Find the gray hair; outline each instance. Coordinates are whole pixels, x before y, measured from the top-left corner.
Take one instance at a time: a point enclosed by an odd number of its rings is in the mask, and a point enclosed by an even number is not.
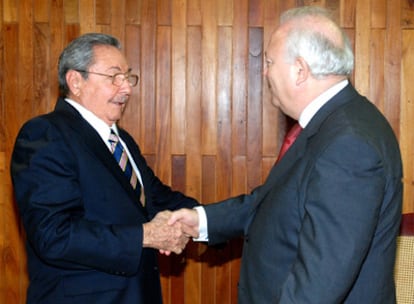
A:
[[[328,11],[320,7],[314,6],[305,6],[286,11],[281,17],[281,24],[292,21],[298,21],[298,25],[302,21],[308,18],[315,20],[322,20],[330,22],[335,30],[339,33],[342,41],[339,44],[334,41],[325,33],[311,26],[309,22],[305,22],[300,26],[293,26],[288,33],[286,40],[287,60],[292,63],[296,59],[300,57],[304,59],[308,65],[313,76],[317,78],[322,78],[328,75],[337,75],[350,76],[354,67],[354,57],[351,44],[347,36],[331,17]]]
[[[58,68],[58,77],[60,94],[65,97],[69,92],[69,88],[66,81],[66,75],[69,70],[78,70],[87,71],[94,62],[94,54],[93,47],[100,45],[104,45],[113,46],[121,50],[121,44],[117,39],[107,34],[95,33],[89,33],[81,36],[72,41],[63,51],[59,57]],[[88,77],[87,73],[82,73],[82,75],[85,79]]]

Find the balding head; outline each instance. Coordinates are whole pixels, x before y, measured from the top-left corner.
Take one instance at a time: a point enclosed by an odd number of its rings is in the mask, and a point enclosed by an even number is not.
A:
[[[339,26],[331,19],[326,10],[315,6],[298,8],[287,11],[281,17],[281,24],[273,33],[266,52],[266,66],[264,70],[272,95],[272,103],[293,119],[298,119],[303,110],[317,97],[337,83],[345,79],[353,72],[353,53],[348,39]]]
[[[307,62],[314,77],[319,78],[330,75],[337,75],[347,76],[351,75],[354,64],[354,59],[351,46],[348,38],[342,30],[329,15],[328,11],[320,7],[314,6],[306,6],[293,9],[285,12],[281,17],[281,24],[277,31],[283,31],[286,36],[286,43],[287,61],[292,62],[299,57],[303,58]]]

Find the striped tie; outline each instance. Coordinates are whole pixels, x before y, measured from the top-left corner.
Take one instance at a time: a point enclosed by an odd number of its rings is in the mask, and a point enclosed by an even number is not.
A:
[[[133,189],[137,192],[138,196],[140,196],[141,202],[144,205],[143,193],[141,193],[141,188],[136,174],[132,167],[132,166],[128,158],[127,154],[119,140],[119,138],[111,128],[111,133],[109,137],[109,141],[112,153],[119,165],[122,170],[129,181]]]

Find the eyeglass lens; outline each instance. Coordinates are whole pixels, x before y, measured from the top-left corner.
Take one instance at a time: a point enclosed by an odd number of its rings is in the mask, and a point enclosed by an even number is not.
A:
[[[115,74],[113,77],[113,84],[117,86],[121,86],[124,81],[127,80],[130,85],[134,87],[135,86],[137,85],[139,78],[137,75],[127,75],[120,73],[119,74]]]

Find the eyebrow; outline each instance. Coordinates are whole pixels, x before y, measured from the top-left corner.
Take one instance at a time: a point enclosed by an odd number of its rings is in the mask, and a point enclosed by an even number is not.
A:
[[[119,72],[123,73],[121,68],[118,66],[112,66],[107,69],[105,70],[108,71],[115,70]],[[128,67],[127,72],[124,73],[128,73],[132,71],[132,68]]]

